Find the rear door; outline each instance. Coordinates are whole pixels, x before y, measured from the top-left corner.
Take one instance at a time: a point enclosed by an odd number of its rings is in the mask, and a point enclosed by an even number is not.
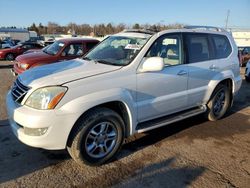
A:
[[[227,38],[223,35],[204,34],[194,33],[186,33],[184,36],[185,50],[186,48],[188,66],[189,70],[188,89],[188,103],[189,107],[197,106],[205,102],[206,93],[209,88],[208,87],[209,82],[215,78],[216,74],[220,74],[220,73],[226,66],[230,66],[229,62],[225,61],[225,58],[229,56],[232,50]]]
[[[148,58],[153,57],[162,57],[165,63],[165,67],[162,71],[156,72],[146,72],[137,74],[137,97],[138,117],[138,121],[141,122],[156,118],[183,110],[187,107],[187,87],[188,73],[187,66],[188,65],[184,64],[182,38],[182,34],[175,33],[162,36],[156,40],[147,53],[144,58],[143,61]]]

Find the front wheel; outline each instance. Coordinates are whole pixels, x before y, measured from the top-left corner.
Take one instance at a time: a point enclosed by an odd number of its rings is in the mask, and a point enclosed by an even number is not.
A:
[[[90,165],[100,165],[112,159],[119,149],[123,141],[124,137],[124,123],[121,117],[117,113],[110,109],[106,108],[97,108],[90,111],[77,122],[70,136],[70,139],[67,148],[71,156],[78,164],[83,165],[84,163]]]
[[[250,74],[249,76],[245,76],[245,80],[248,82],[250,82]]]
[[[11,61],[15,59],[14,54],[10,53],[8,54],[7,54],[5,59],[9,61]]]
[[[221,84],[217,86],[212,95],[207,105],[208,109],[206,114],[207,118],[211,121],[215,121],[218,120],[224,116],[228,110],[230,106],[230,91],[228,87],[225,85]]]

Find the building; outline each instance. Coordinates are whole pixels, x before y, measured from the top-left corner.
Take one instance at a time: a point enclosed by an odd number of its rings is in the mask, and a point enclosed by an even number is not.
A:
[[[23,29],[9,28],[0,28],[0,39],[9,38],[18,40],[22,41],[26,41],[30,39],[30,33],[27,29]],[[34,35],[34,33],[31,34]]]
[[[241,47],[250,46],[250,29],[232,29],[232,31],[231,29],[232,35],[238,47]]]

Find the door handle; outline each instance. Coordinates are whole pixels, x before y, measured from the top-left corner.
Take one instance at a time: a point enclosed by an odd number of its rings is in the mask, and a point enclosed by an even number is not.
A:
[[[182,70],[178,72],[177,75],[182,76],[182,75],[186,75],[188,73],[186,71]]]
[[[220,68],[218,67],[217,66],[213,64],[213,65],[210,66],[209,69],[214,70],[216,70]]]

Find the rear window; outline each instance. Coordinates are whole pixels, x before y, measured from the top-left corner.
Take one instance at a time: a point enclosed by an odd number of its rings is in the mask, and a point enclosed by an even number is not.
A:
[[[216,59],[226,58],[227,57],[231,54],[232,50],[230,43],[227,37],[222,35],[213,35],[211,36],[213,41],[213,42],[215,46],[215,55]]]

